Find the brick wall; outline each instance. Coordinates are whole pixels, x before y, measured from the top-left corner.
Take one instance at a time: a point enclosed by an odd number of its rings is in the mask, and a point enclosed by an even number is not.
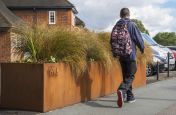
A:
[[[15,51],[13,47],[11,46],[12,44],[11,42],[14,40],[15,36],[15,34],[10,32],[11,31],[1,32],[0,30],[0,62],[14,61],[20,58],[19,56],[14,53]],[[31,10],[17,10],[13,11],[16,15],[20,17],[26,22],[30,25],[36,24],[40,25],[43,24],[47,26],[49,25],[49,11],[51,10],[39,10],[35,11]],[[73,20],[72,10],[66,9],[61,9],[59,10],[55,10],[56,12],[56,25],[59,26],[61,26],[59,25],[71,27],[73,26],[72,22]],[[54,11],[53,9],[52,11]]]
[[[19,50],[20,45],[21,47],[21,42],[18,35],[16,33],[12,32],[10,33],[11,39],[11,62],[13,62],[20,61],[22,57],[23,54],[22,51]]]
[[[11,55],[11,45],[10,36],[10,32],[0,32],[0,62],[6,62],[12,60],[10,59]]]
[[[31,10],[13,10],[13,11],[16,15],[20,17],[26,22],[31,25],[35,24],[42,25],[40,24],[49,25],[49,11],[56,11],[56,25],[59,26],[59,25],[70,26],[70,28],[73,24],[72,23],[72,10],[70,9],[59,9],[55,10],[35,10],[37,11]]]

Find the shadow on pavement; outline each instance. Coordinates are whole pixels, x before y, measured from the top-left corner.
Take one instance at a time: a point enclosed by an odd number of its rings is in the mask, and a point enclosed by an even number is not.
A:
[[[98,101],[111,102],[117,102],[117,100],[113,100],[103,99],[99,99]]]
[[[93,101],[84,103],[86,105],[93,107],[106,108],[119,108],[117,106],[115,107],[116,106],[107,105],[103,105],[96,102],[91,102]]]

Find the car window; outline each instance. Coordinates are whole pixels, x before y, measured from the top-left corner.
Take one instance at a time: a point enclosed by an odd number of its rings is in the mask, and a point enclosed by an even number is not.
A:
[[[172,50],[176,50],[176,47],[168,47]]]
[[[150,45],[157,45],[156,41],[152,40],[154,39],[152,38],[146,34],[142,34],[142,36],[144,40],[145,41]]]

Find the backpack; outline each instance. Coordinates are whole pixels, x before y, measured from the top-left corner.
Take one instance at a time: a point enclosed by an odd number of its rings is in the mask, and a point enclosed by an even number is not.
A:
[[[132,43],[129,31],[128,30],[128,23],[124,23],[126,22],[122,23],[117,23],[114,27],[111,34],[111,38],[110,42],[112,50],[113,56],[116,57],[127,57],[131,54],[132,50]]]

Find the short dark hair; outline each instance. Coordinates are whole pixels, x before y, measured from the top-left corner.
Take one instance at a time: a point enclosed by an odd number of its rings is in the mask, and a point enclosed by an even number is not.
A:
[[[123,18],[130,16],[130,10],[127,8],[122,8],[120,12],[120,17]]]

